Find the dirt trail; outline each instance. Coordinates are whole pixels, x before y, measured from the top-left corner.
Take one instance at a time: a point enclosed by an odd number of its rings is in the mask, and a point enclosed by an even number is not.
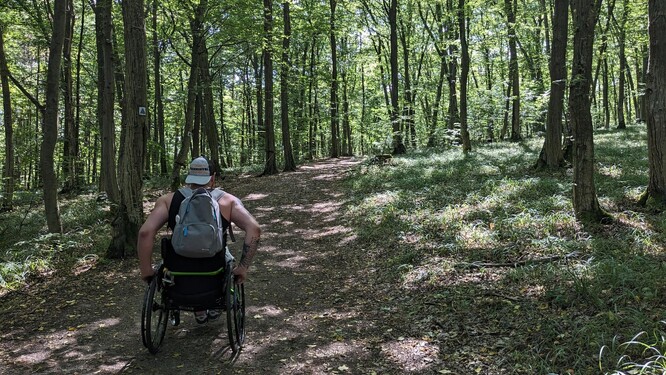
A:
[[[436,350],[425,343],[399,337],[400,327],[388,327],[405,318],[381,305],[386,299],[381,292],[368,289],[364,282],[368,272],[355,254],[355,233],[343,215],[346,196],[340,182],[345,173],[359,162],[352,159],[341,159],[320,162],[300,167],[297,172],[262,178],[228,178],[221,183],[222,187],[240,197],[263,227],[262,242],[247,284],[247,338],[242,352],[234,363],[229,363],[223,350],[226,343],[226,326],[222,319],[198,326],[190,314],[183,314],[181,326],[169,327],[161,351],[153,356],[142,346],[140,334],[140,316],[144,286],[137,278],[137,261],[99,263],[92,270],[80,269],[77,277],[68,276],[56,277],[29,290],[7,296],[0,301],[3,320],[0,330],[0,373],[5,374],[176,374],[209,374],[226,373],[249,374],[346,374],[429,373],[428,369],[437,359]],[[243,238],[237,230],[237,241],[232,250],[237,251]]]

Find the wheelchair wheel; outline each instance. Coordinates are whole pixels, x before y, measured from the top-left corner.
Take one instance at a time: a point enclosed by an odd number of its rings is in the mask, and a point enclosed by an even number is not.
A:
[[[161,283],[161,277],[157,276],[152,280],[145,293],[142,315],[141,325],[142,333],[142,338],[144,346],[153,354],[157,353],[164,337],[166,332],[166,328],[169,314],[163,299]]]
[[[245,338],[245,303],[244,284],[234,284],[233,275],[229,274],[227,278],[227,287],[225,292],[225,296],[227,320],[227,325],[230,347],[234,353],[238,352],[241,348]]]

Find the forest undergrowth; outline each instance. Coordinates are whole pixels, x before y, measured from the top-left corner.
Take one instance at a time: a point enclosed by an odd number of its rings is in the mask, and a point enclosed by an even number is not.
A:
[[[666,270],[666,214],[651,207],[642,207],[636,204],[647,183],[647,157],[644,126],[637,125],[625,131],[600,131],[595,136],[597,194],[602,205],[615,219],[607,225],[577,223],[573,214],[571,170],[539,171],[532,169],[543,140],[481,145],[472,153],[426,151],[391,160],[390,164],[365,164],[348,182],[354,196],[351,213],[368,246],[366,251],[386,280],[408,296],[402,311],[438,343],[442,359],[467,363],[475,373],[497,373],[566,374],[632,373],[663,374],[666,369],[666,285],[663,281]]]
[[[571,170],[536,171],[532,168],[541,146],[541,139],[478,145],[467,157],[456,148],[417,152],[382,163],[362,162],[346,175],[344,185],[349,199],[341,209],[357,237],[348,260],[357,272],[364,272],[367,293],[378,293],[376,310],[387,317],[383,330],[404,344],[413,340],[437,349],[437,362],[413,373],[544,374],[662,374],[666,365],[666,285],[663,281],[666,270],[666,213],[636,204],[647,183],[647,157],[644,126],[637,124],[624,131],[599,131],[595,136],[597,192],[602,206],[615,217],[609,224],[581,224],[575,220],[571,203]],[[46,235],[39,193],[18,193],[15,212],[0,215],[0,295],[38,284],[65,270],[71,278],[105,262],[103,256],[108,240],[110,215],[108,202],[95,193],[60,200],[64,235]],[[161,191],[152,188],[145,200],[154,201]],[[345,373],[343,367],[329,373]]]

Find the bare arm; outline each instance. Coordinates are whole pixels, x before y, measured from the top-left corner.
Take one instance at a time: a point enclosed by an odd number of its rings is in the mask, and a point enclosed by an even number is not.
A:
[[[246,233],[242,250],[241,258],[238,265],[234,270],[234,274],[237,276],[237,280],[240,284],[245,280],[248,269],[256,253],[260,241],[261,229],[255,218],[250,214],[239,199],[229,194],[227,197],[228,201],[228,205],[230,209],[229,214],[230,221],[236,225]]]
[[[166,195],[159,198],[155,204],[154,208],[140,229],[138,238],[137,247],[141,277],[144,280],[153,275],[152,262],[153,243],[156,235],[159,230],[168,220],[168,203],[170,200],[170,195]]]

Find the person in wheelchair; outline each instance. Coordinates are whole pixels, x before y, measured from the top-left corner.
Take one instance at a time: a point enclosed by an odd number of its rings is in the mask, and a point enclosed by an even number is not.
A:
[[[240,261],[232,270],[235,282],[239,284],[244,283],[247,278],[249,267],[256,252],[260,240],[261,230],[259,225],[253,216],[244,207],[240,199],[231,194],[224,192],[217,200],[225,233],[223,242],[224,250],[209,258],[193,258],[185,257],[175,253],[170,239],[163,239],[162,250],[163,261],[166,268],[173,270],[192,272],[206,272],[213,271],[225,266],[232,256],[226,248],[226,230],[232,222],[246,233]],[[153,209],[140,229],[137,246],[141,279],[149,283],[153,277],[155,271],[152,264],[153,243],[157,234],[164,224],[173,232],[179,208],[185,197],[181,191],[176,191],[162,196],[158,198]],[[206,158],[202,156],[192,160],[185,182],[194,191],[202,187],[210,191],[215,187],[215,177],[217,173]],[[208,289],[219,287],[218,281],[212,278],[208,281],[202,281],[200,277],[195,283],[180,283],[179,287],[191,288],[195,287],[198,292],[204,292]],[[219,312],[215,310],[195,310],[194,314],[198,323],[204,323],[219,316]]]

